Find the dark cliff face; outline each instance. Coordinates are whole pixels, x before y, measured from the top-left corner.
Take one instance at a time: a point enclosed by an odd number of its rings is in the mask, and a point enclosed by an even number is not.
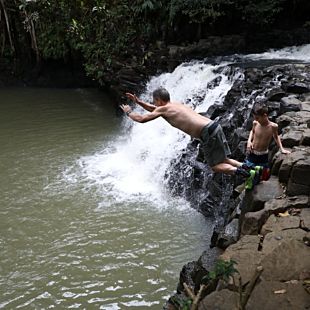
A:
[[[285,103],[282,98],[291,96],[298,98],[310,91],[310,65],[300,64],[282,64],[264,68],[241,68],[236,63],[227,74],[232,75],[236,69],[242,73],[226,96],[223,105],[213,105],[205,113],[212,119],[217,119],[221,124],[232,151],[232,158],[243,161],[245,157],[245,146],[252,123],[251,109],[254,103],[263,102],[268,106],[270,119],[274,120],[285,112],[295,110],[296,106]],[[207,216],[214,216],[222,223],[222,217],[235,204],[231,196],[232,190],[238,181],[235,177],[213,174],[210,169],[204,162],[203,156],[199,150],[199,140],[192,140],[179,158],[175,159],[167,173],[167,180],[173,194],[185,196],[191,203],[193,207]]]
[[[190,143],[180,158],[174,161],[167,179],[173,193],[184,195],[192,202],[192,206],[207,216],[214,216],[216,223],[211,242],[211,249],[207,249],[196,262],[185,264],[181,272],[177,292],[165,305],[163,309],[175,309],[175,301],[187,301],[188,297],[184,290],[184,282],[197,293],[203,275],[207,275],[214,266],[214,262],[207,259],[214,250],[223,259],[233,258],[238,264],[237,268],[244,280],[253,277],[253,270],[260,264],[266,268],[271,267],[267,272],[270,281],[279,281],[279,274],[286,274],[285,270],[292,267],[282,268],[278,274],[274,264],[274,258],[286,239],[289,249],[276,259],[277,265],[284,266],[284,261],[290,266],[298,265],[299,271],[309,265],[308,261],[301,258],[307,250],[308,239],[302,236],[309,232],[309,227],[304,226],[305,219],[309,214],[309,192],[310,180],[305,174],[310,168],[309,156],[310,148],[310,100],[310,65],[295,63],[261,67],[242,68],[243,78],[236,80],[226,97],[223,106],[211,106],[206,113],[212,118],[218,117],[224,129],[233,153],[232,157],[240,160],[244,159],[244,149],[252,120],[250,112],[254,103],[263,102],[268,106],[270,118],[278,123],[284,148],[293,148],[291,155],[275,154],[277,149],[273,143],[270,147],[270,157],[273,174],[269,180],[258,185],[253,192],[244,192],[237,197],[233,197],[232,190],[237,180],[232,177],[222,177],[211,174],[209,169],[204,165],[198,151],[199,142],[195,140]],[[227,289],[217,291],[220,297],[213,298],[209,291],[204,293],[208,296],[201,302],[209,308],[219,301],[222,309],[230,309],[237,299],[226,296]],[[250,302],[253,306],[261,303],[279,305],[279,300],[275,296],[272,290],[270,295],[265,296],[266,289],[263,296],[255,295]],[[286,221],[275,220],[273,215],[280,212],[291,212],[291,215],[302,214],[295,219],[290,218]],[[298,307],[305,307],[305,299],[297,297],[290,301]],[[297,242],[294,238],[298,239],[300,246],[297,252],[295,247]],[[294,226],[295,232],[291,228],[294,220],[300,224]],[[263,288],[268,282],[257,284]],[[297,286],[290,288],[294,293]],[[222,255],[220,248],[226,249]],[[236,247],[230,245],[237,242]],[[266,259],[264,251],[268,254]],[[238,241],[239,236],[243,237]],[[305,244],[299,241],[304,240]],[[294,248],[291,252],[290,247]]]

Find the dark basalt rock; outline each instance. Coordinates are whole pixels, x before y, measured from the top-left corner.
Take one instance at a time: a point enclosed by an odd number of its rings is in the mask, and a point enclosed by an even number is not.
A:
[[[308,110],[309,92],[305,87],[299,89],[300,83],[310,85],[310,64],[288,64],[281,66],[272,66],[259,71],[257,79],[253,75],[255,70],[242,69],[244,74],[244,80],[237,80],[228,93],[222,106],[211,106],[206,114],[212,118],[216,117],[221,124],[228,140],[232,151],[232,158],[242,161],[244,157],[243,149],[253,120],[250,112],[253,105],[257,102],[262,102],[266,103],[274,120],[279,124],[279,132],[283,131],[282,140],[285,147],[294,146],[291,154],[285,155],[278,153],[274,156],[276,150],[272,145],[270,154],[273,159],[272,173],[279,177],[273,177],[268,181],[257,186],[255,190],[235,199],[231,191],[238,181],[233,177],[213,174],[205,164],[205,170],[200,166],[195,165],[196,160],[203,164],[203,158],[197,150],[199,142],[195,140],[195,153],[190,153],[192,144],[184,151],[183,158],[191,158],[188,162],[175,160],[172,166],[176,165],[178,169],[173,169],[167,174],[168,178],[178,179],[180,171],[187,171],[186,164],[192,164],[192,168],[197,171],[190,174],[197,179],[186,178],[186,183],[182,183],[182,193],[190,193],[188,197],[192,197],[193,206],[205,215],[214,217],[215,222],[214,231],[211,242],[212,249],[205,252],[220,248],[228,249],[227,255],[226,250],[223,257],[229,257],[232,250],[235,256],[240,252],[240,245],[235,248],[231,244],[236,243],[240,232],[243,237],[237,242],[243,244],[247,252],[240,262],[242,277],[246,279],[252,275],[251,266],[247,266],[250,257],[261,259],[259,238],[248,234],[258,235],[270,215],[296,208],[309,208],[310,180],[309,182],[310,169],[308,140],[309,142],[310,115]],[[274,89],[276,84],[276,89],[281,89],[279,97],[270,97],[271,93],[267,90]],[[286,191],[284,191],[280,182],[286,184]],[[191,269],[191,281],[196,278]],[[208,296],[202,304],[208,304]],[[287,80],[295,82],[289,85]],[[195,288],[199,285],[191,282]],[[308,92],[301,95],[301,90]],[[252,249],[248,249],[250,244]],[[286,197],[288,195],[295,197]]]

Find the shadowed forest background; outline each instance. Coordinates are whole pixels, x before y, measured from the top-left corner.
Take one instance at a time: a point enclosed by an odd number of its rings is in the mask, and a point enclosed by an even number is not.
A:
[[[140,65],[148,64],[155,46],[159,44],[165,46],[174,44],[181,45],[191,44],[209,36],[218,36],[236,34],[250,35],[260,33],[265,33],[274,29],[282,29],[287,30],[298,27],[307,28],[309,24],[310,1],[306,0],[243,0],[239,1],[225,0],[166,0],[162,1],[148,0],[135,0],[131,1],[115,0],[78,1],[74,0],[59,1],[41,0],[0,0],[0,70],[13,73],[17,76],[23,76],[25,72],[31,71],[34,76],[39,72],[43,64],[54,63],[81,67],[91,79],[104,86],[107,75],[111,75],[130,58]]]

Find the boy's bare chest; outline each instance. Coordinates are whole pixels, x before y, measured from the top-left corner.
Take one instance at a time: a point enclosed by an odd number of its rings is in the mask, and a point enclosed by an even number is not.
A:
[[[260,140],[263,139],[268,139],[268,140],[272,138],[273,133],[272,128],[271,126],[264,126],[258,125],[256,128],[255,133],[255,137]]]

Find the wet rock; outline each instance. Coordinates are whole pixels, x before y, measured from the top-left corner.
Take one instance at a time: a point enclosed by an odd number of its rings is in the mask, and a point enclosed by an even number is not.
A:
[[[278,152],[274,155],[272,164],[271,173],[274,175],[278,175],[279,171],[280,168],[282,164],[284,159],[285,159],[287,154],[283,154],[280,152]]]
[[[261,228],[268,218],[269,217],[269,213],[267,210],[263,209],[255,212],[247,212],[242,219],[241,230],[240,234],[243,235],[256,235],[260,233]]]
[[[296,113],[292,112],[288,113],[283,114],[277,118],[276,122],[278,125],[280,133],[281,132],[283,128],[287,127],[288,126],[293,126],[293,125],[297,126],[298,124],[297,120],[295,119],[296,115]]]
[[[301,140],[302,140],[303,134],[302,130],[289,130],[287,133],[283,134],[282,138],[281,138],[283,147],[287,147],[292,148],[292,147],[297,146],[299,145]]]
[[[297,161],[295,163],[292,169],[291,176],[290,175],[292,182],[304,185],[310,186],[310,157],[304,157],[304,158]]]
[[[291,93],[300,94],[306,93],[310,91],[310,88],[308,84],[304,83],[300,83],[296,82],[297,83],[292,82],[294,83],[289,83],[286,87],[286,91]]]
[[[310,101],[305,101],[301,102],[301,110],[304,111],[310,112]]]
[[[310,129],[306,128],[308,129],[304,129],[303,132],[303,134],[301,142],[301,145],[310,146]]]
[[[193,274],[197,265],[197,262],[192,261],[183,266],[183,267],[180,273],[179,282],[177,289],[177,292],[180,293],[184,290],[183,284],[184,282],[193,287],[195,286],[195,284],[192,278],[192,274]]]
[[[295,111],[300,111],[302,107],[302,104],[300,100],[293,96],[288,96],[290,97],[285,97],[281,99],[281,101],[280,110],[281,114],[288,112]]]
[[[225,249],[230,245],[237,242],[238,241],[239,233],[239,221],[238,219],[234,219],[222,229],[221,230],[217,238],[216,245],[218,247],[221,249]]]
[[[265,202],[283,195],[283,189],[280,183],[278,178],[274,176],[271,176],[269,180],[261,182],[261,183],[254,187],[254,189],[252,193],[252,202],[251,202],[249,210],[253,211],[257,211],[263,209],[264,207]]]
[[[279,169],[278,175],[280,183],[287,183],[290,177],[291,172],[293,167],[299,160],[303,160],[305,157],[309,156],[307,150],[298,149],[289,154],[285,154],[284,158],[281,165]]]
[[[287,94],[280,88],[275,88],[273,89],[266,94],[266,98],[267,97],[269,101],[279,101]]]

